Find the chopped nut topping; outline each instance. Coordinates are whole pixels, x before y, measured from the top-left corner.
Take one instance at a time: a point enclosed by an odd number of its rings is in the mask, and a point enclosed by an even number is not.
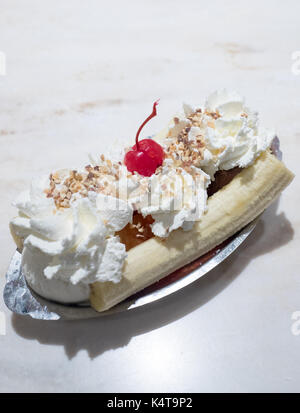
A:
[[[113,183],[119,180],[119,175],[120,165],[105,159],[104,155],[101,155],[102,164],[94,166],[89,165],[85,166],[84,172],[78,172],[76,169],[71,171],[63,177],[57,172],[50,174],[49,181],[50,179],[49,188],[45,190],[45,193],[48,198],[53,198],[57,209],[70,207],[70,202],[74,196],[78,195],[81,197],[87,197],[89,191],[100,192],[104,193],[106,195],[115,195],[115,191],[113,187]]]
[[[202,109],[197,109],[194,113],[190,114],[187,118],[190,122],[190,126],[187,126],[182,129],[175,140],[171,140],[166,149],[167,158],[169,158],[173,160],[175,164],[175,167],[179,167],[184,168],[187,172],[191,172],[191,166],[199,166],[199,162],[203,157],[203,151],[205,146],[203,136],[200,134],[192,139],[188,137],[192,126],[197,127],[201,127],[203,118]],[[177,124],[179,123],[179,119],[174,117],[174,123]],[[160,172],[159,167],[156,173]],[[181,170],[178,168],[177,172]]]
[[[215,128],[215,120],[221,117],[220,113],[216,110],[215,112],[206,110],[204,112],[199,108],[187,116],[187,120],[189,121],[189,125],[184,127],[179,133],[175,140],[172,138],[167,146],[166,150],[167,158],[170,158],[174,161],[175,167],[180,167],[191,173],[191,166],[199,167],[199,163],[203,158],[203,154],[205,147],[205,143],[204,138],[200,132],[198,136],[188,137],[192,127],[197,127],[201,129],[205,126],[205,122],[210,128]],[[174,124],[177,125],[181,122],[178,117],[174,117]]]

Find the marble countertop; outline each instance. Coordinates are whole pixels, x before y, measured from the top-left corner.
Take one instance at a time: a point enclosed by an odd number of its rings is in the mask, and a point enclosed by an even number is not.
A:
[[[160,129],[182,101],[202,103],[207,94],[221,86],[237,90],[246,97],[249,106],[258,109],[264,124],[275,128],[280,138],[285,162],[296,175],[300,175],[300,76],[292,71],[292,54],[299,49],[300,1],[287,0],[284,4],[280,0],[243,2],[237,1],[131,1],[61,0],[24,0],[2,0],[0,20],[0,51],[6,55],[6,76],[0,75],[0,192],[1,291],[4,284],[4,275],[15,247],[8,230],[8,221],[16,213],[10,204],[18,193],[27,187],[33,176],[63,166],[72,166],[86,162],[88,152],[104,152],[112,140],[121,141],[133,135],[155,98],[161,98],[159,115],[144,132],[150,134]],[[11,314],[0,300],[0,391],[49,392],[118,392],[273,391],[300,391],[300,336],[292,318],[300,311],[299,236],[300,185],[297,177],[277,203],[269,208],[248,240],[225,262],[193,285],[153,305],[131,312],[80,322],[41,322]]]

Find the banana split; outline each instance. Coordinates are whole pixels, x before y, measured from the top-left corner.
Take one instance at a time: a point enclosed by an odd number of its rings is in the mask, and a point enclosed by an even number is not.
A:
[[[293,179],[293,174],[271,153],[270,148],[275,132],[260,127],[257,114],[246,107],[243,99],[237,93],[229,93],[225,90],[211,94],[202,107],[193,107],[184,103],[182,113],[178,114],[163,132],[153,139],[138,140],[143,127],[156,114],[157,102],[153,105],[153,111],[140,127],[137,133],[135,145],[124,149],[111,157],[100,155],[92,158],[90,164],[76,170],[63,169],[33,180],[30,189],[21,194],[14,203],[19,213],[10,223],[11,233],[22,255],[22,270],[29,286],[42,297],[62,303],[78,303],[88,300],[97,311],[107,310],[130,296],[201,256],[244,227],[266,209]]]

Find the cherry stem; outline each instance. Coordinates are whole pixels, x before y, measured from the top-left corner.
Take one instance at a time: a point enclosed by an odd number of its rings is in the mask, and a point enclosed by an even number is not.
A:
[[[153,106],[153,110],[152,112],[141,125],[138,130],[136,136],[136,147],[138,151],[139,149],[138,138],[140,134],[141,131],[146,124],[147,123],[154,117],[157,115],[156,106],[157,106],[159,102],[159,98],[158,100],[154,102]]]

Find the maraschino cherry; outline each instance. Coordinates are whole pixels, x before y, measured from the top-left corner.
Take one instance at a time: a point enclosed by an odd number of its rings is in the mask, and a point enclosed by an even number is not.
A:
[[[130,172],[138,172],[140,175],[149,177],[154,174],[157,168],[162,165],[164,157],[164,150],[158,143],[151,139],[145,139],[138,141],[139,136],[142,129],[148,121],[157,115],[156,107],[159,101],[156,101],[153,105],[153,110],[150,116],[142,123],[137,132],[136,137],[136,143],[131,150],[126,153],[124,160],[125,165]]]

